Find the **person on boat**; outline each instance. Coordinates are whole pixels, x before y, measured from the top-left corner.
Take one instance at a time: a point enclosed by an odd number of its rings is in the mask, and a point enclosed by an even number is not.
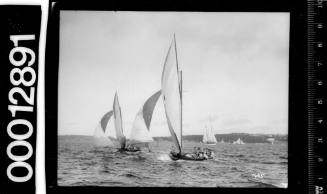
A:
[[[131,150],[132,148],[132,146],[130,144],[126,146],[126,150]]]
[[[209,159],[212,159],[214,155],[213,151],[207,148],[206,147],[205,153],[205,157]]]
[[[170,151],[171,149],[170,153],[173,155],[175,155],[177,153],[174,146],[171,146],[171,147]]]
[[[200,158],[201,156],[200,157],[202,150],[201,152],[201,148],[199,147],[195,147],[194,150],[193,155],[194,153],[194,158]]]
[[[173,157],[180,158],[181,156],[181,154],[180,153],[176,151],[174,146],[172,146],[171,149],[170,153]]]
[[[193,149],[193,153],[196,154],[197,152],[197,147],[194,147]]]
[[[130,144],[126,147],[126,151],[135,152],[141,150],[139,148]]]
[[[204,154],[207,159],[211,159],[212,158],[211,154],[212,155],[211,149],[210,151],[207,147],[205,150],[205,154]]]

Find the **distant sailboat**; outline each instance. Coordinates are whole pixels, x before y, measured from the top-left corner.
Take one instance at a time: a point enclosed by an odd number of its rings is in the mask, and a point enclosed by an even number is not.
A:
[[[266,140],[272,144],[274,144],[275,140],[275,138],[267,138]]]
[[[234,144],[245,144],[239,137],[237,140],[232,143]]]
[[[162,74],[162,78],[161,82],[162,88],[162,93],[165,110],[168,126],[171,136],[176,148],[177,148],[177,152],[171,152],[170,157],[174,160],[182,159],[187,160],[204,160],[205,158],[197,158],[192,157],[192,154],[182,153],[183,144],[182,137],[183,131],[182,116],[182,73],[179,69],[175,35],[170,46],[166,57]]]
[[[203,138],[202,142],[208,145],[216,145],[217,141],[213,131],[212,128],[207,128],[206,126],[205,131],[203,137]]]
[[[128,144],[131,145],[139,147],[142,146],[150,148],[149,147],[148,143],[153,142],[153,139],[150,133],[150,126],[154,109],[159,98],[161,94],[161,90],[154,94],[149,98],[147,100],[143,105],[137,114],[132,127],[130,135],[128,139]]]
[[[225,143],[223,138],[220,142],[221,143]]]

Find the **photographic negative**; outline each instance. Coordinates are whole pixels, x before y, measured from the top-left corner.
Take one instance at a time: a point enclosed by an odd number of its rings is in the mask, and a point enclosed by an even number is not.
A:
[[[179,12],[105,11],[78,11],[60,10],[59,37],[58,106],[58,157],[57,182],[58,186],[144,187],[231,187],[236,188],[251,187],[288,188],[288,154],[289,72],[290,12]]]

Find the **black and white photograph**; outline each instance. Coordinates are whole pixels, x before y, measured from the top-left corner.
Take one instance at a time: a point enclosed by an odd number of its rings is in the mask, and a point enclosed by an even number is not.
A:
[[[60,10],[59,39],[58,106],[58,157],[57,182],[58,186],[143,187],[177,187],[288,188],[289,79],[290,19],[290,12],[194,12],[90,11]]]

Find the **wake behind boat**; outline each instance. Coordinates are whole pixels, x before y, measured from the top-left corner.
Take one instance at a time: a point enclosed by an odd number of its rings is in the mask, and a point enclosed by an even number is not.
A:
[[[185,153],[182,151],[183,145],[182,141],[183,131],[183,124],[182,120],[183,116],[182,111],[182,96],[183,91],[182,84],[182,71],[179,70],[175,35],[167,53],[166,57],[163,70],[161,84],[162,90],[161,88],[165,110],[168,126],[173,142],[178,151],[171,151],[169,155],[172,160],[188,160],[199,161],[209,159],[205,154],[200,155],[196,153]]]

